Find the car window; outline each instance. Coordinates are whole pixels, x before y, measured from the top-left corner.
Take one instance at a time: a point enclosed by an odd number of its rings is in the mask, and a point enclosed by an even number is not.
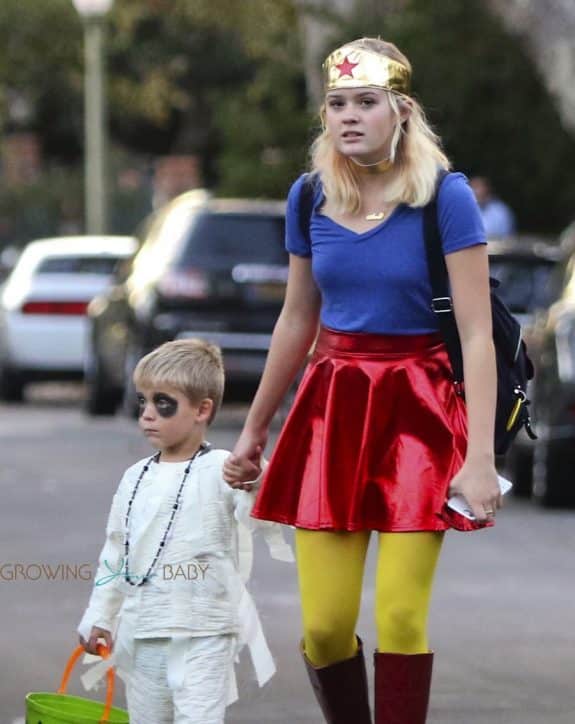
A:
[[[93,257],[83,256],[58,256],[44,259],[38,266],[35,273],[38,274],[94,274],[109,275],[113,273],[121,259],[117,257],[109,256],[97,256]]]
[[[178,260],[178,266],[183,267],[200,266],[207,269],[224,269],[243,263],[287,265],[288,257],[284,247],[284,217],[252,214],[214,214],[206,213],[198,216],[187,241]]]
[[[515,256],[495,256],[490,258],[490,274],[501,282],[501,287],[498,288],[498,294],[514,313],[530,312],[536,309],[549,306],[553,302],[552,277],[556,262],[535,258],[519,258]]]

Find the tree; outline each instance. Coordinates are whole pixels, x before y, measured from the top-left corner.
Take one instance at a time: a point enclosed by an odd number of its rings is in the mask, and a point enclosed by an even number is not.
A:
[[[305,167],[312,119],[307,110],[307,98],[303,74],[302,47],[298,29],[298,20],[292,0],[253,0],[242,4],[240,14],[243,18],[243,40],[245,49],[253,64],[251,78],[244,86],[238,85],[228,97],[219,102],[216,122],[222,133],[222,149],[218,162],[221,194],[284,198],[291,182]],[[238,6],[232,3],[226,16],[228,22],[236,22],[232,10],[238,13]]]
[[[525,47],[539,71],[548,91],[555,101],[563,122],[571,131],[575,131],[575,86],[573,79],[575,72],[575,4],[569,0],[558,2],[554,0],[489,0],[489,4],[495,14],[502,19],[510,33],[518,35],[525,41]]]
[[[0,106],[5,132],[21,128],[33,128],[41,134],[44,150],[47,155],[69,159],[77,156],[80,150],[78,140],[81,133],[81,115],[63,111],[81,103],[82,82],[81,69],[81,23],[69,0],[51,0],[45,3],[32,0],[3,0],[0,4]],[[23,105],[26,109],[24,116],[17,115],[16,108]]]
[[[108,99],[112,143],[135,153],[151,156],[169,153],[197,154],[202,161],[207,181],[213,185],[222,173],[222,188],[237,192],[275,194],[286,185],[272,180],[293,172],[296,149],[302,157],[302,143],[308,119],[300,116],[305,103],[301,74],[301,48],[297,34],[297,18],[291,0],[193,0],[124,0],[115,4],[107,24]],[[13,86],[34,111],[27,125],[38,132],[48,159],[79,163],[83,139],[82,111],[83,105],[82,24],[70,0],[53,0],[49,3],[38,3],[34,0],[4,0],[0,9],[0,103],[8,98]],[[249,165],[259,159],[260,168]],[[222,143],[231,145],[223,152]]]
[[[233,88],[246,82],[250,78],[251,64],[242,47],[241,35],[232,27],[219,23],[206,12],[209,3],[183,0],[125,0],[116,7],[110,39],[110,98],[112,130],[119,142],[138,151],[152,154],[165,153],[195,153],[203,157],[213,151],[216,144],[213,116],[214,101],[219,95],[226,96]]]
[[[563,126],[554,104],[519,38],[507,32],[489,8],[499,0],[443,0],[439,3],[420,0],[234,0],[122,0],[116,3],[108,23],[108,66],[112,142],[128,154],[195,153],[201,158],[207,181],[223,194],[283,196],[291,180],[305,167],[307,147],[315,130],[314,112],[321,95],[318,73],[321,60],[328,50],[353,37],[378,34],[397,43],[414,62],[414,90],[438,128],[457,169],[489,176],[502,197],[515,207],[522,228],[557,230],[571,219],[574,185],[571,172],[575,159],[575,143]],[[82,147],[82,25],[70,0],[3,0],[0,4],[0,101],[5,131],[24,126],[38,131],[48,160],[78,166]],[[15,112],[27,105],[33,111],[27,120]],[[534,0],[522,0],[522,6],[534,8]],[[308,90],[317,96],[311,105],[308,101]],[[518,0],[510,0],[510,7],[519,8]]]

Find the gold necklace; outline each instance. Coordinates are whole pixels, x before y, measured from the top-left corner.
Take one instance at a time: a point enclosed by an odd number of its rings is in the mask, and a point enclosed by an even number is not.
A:
[[[396,205],[392,205],[391,207],[386,210],[372,212],[364,216],[364,219],[368,221],[380,221],[390,216],[394,209],[395,209]]]
[[[369,221],[374,220],[382,220],[386,217],[387,213],[388,212],[375,212],[368,214],[364,216],[364,219]]]

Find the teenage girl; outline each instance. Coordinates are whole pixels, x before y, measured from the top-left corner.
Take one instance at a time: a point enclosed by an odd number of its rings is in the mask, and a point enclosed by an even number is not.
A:
[[[288,196],[286,246],[291,256],[286,298],[274,331],[265,370],[240,437],[224,469],[227,482],[238,484],[253,477],[267,440],[269,424],[315,339],[315,348],[289,416],[280,435],[251,515],[295,526],[303,621],[303,655],[325,721],[340,724],[366,724],[371,721],[362,644],[355,631],[359,609],[365,558],[371,531],[377,531],[379,544],[375,608],[378,648],[375,654],[375,719],[377,724],[422,724],[426,721],[433,656],[427,640],[427,617],[434,574],[446,528],[472,530],[491,525],[500,502],[493,450],[496,380],[485,237],[478,206],[463,174],[450,173],[442,183],[438,199],[439,223],[464,361],[465,401],[457,394],[434,312],[423,237],[422,209],[434,195],[438,173],[450,166],[417,101],[410,94],[411,63],[393,44],[365,37],[334,50],[324,62],[325,102],[320,112],[324,128],[312,147],[312,169],[315,192],[309,239],[300,226],[300,195],[305,176],[295,182]],[[463,494],[477,519],[472,522],[446,509],[447,496],[456,493]]]

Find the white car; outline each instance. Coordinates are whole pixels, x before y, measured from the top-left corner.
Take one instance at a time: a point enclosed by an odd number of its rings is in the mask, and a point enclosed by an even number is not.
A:
[[[119,236],[69,236],[33,241],[26,246],[0,293],[0,399],[7,401],[19,401],[23,399],[24,386],[28,381],[81,378],[84,364],[87,327],[86,310],[91,298],[105,290],[118,263],[131,257],[136,250],[137,242],[133,237]]]

